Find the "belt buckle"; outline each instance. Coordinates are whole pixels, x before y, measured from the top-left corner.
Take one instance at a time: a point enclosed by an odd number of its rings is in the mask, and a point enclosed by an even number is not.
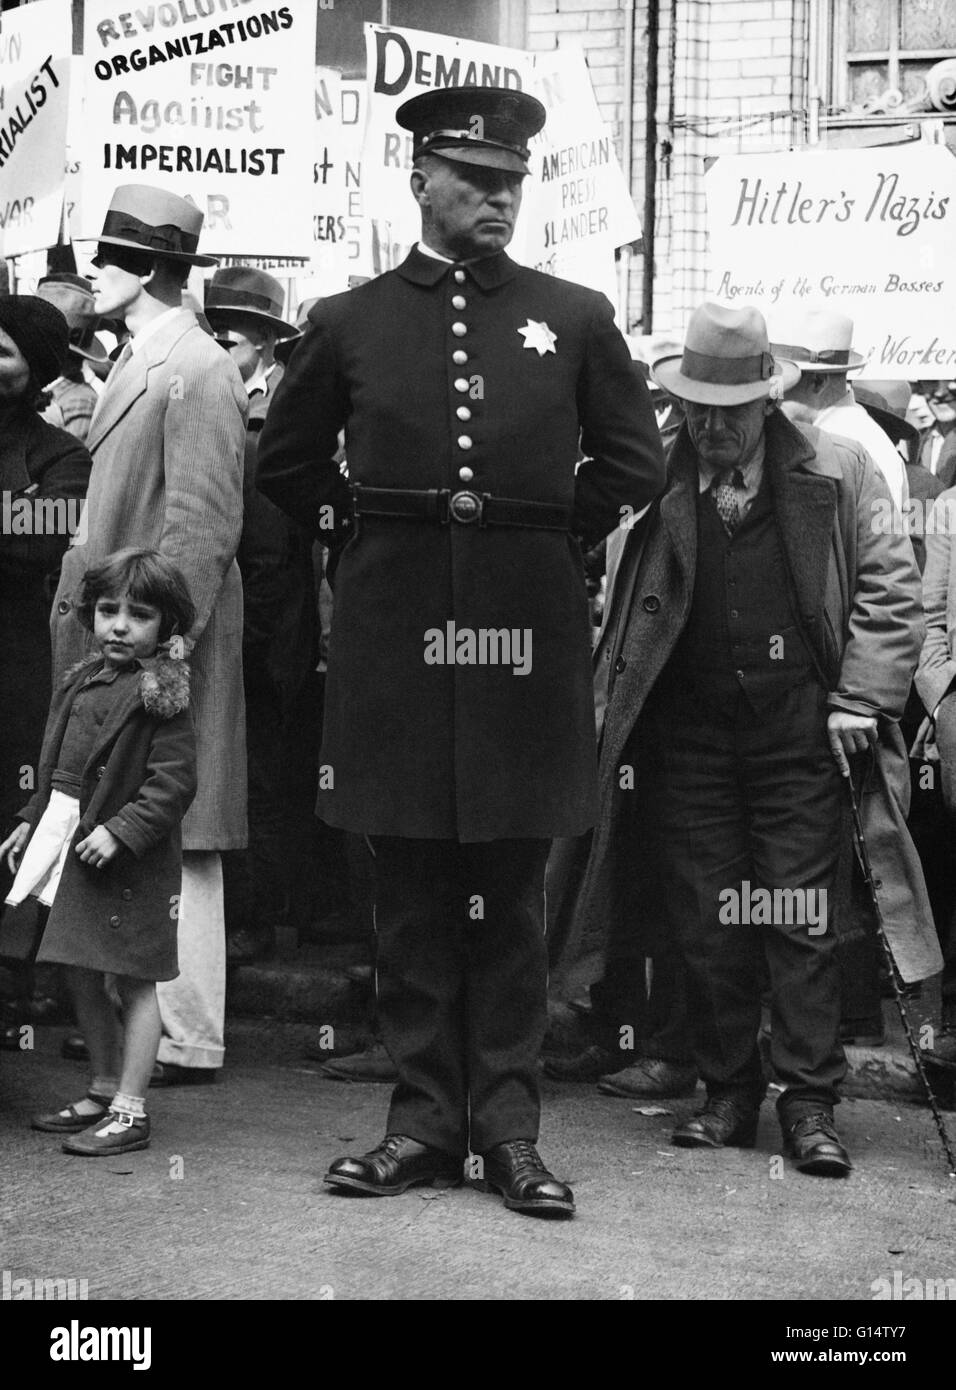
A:
[[[478,494],[469,490],[461,490],[452,495],[449,502],[449,514],[452,519],[463,525],[469,525],[482,522],[484,506],[483,500]]]

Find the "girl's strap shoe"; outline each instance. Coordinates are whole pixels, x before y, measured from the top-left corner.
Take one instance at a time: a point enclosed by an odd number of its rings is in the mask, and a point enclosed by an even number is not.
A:
[[[84,1113],[77,1110],[77,1103],[62,1107],[60,1111],[34,1116],[31,1120],[31,1128],[44,1132],[57,1133],[77,1133],[99,1123],[108,1114],[112,1098],[89,1092],[85,1098],[99,1106],[98,1111]]]
[[[81,1156],[110,1156],[147,1148],[150,1141],[150,1128],[148,1116],[137,1118],[125,1113],[110,1111],[106,1117],[62,1144],[63,1152]]]

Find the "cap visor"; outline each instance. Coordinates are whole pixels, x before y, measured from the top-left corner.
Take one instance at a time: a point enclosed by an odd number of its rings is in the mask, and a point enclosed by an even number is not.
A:
[[[527,162],[518,154],[502,149],[476,144],[472,145],[426,150],[421,153],[437,156],[454,162],[501,169],[511,172],[526,175],[530,173]]]

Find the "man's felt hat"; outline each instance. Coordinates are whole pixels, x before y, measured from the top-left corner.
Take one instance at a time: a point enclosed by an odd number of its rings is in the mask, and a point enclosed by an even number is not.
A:
[[[82,239],[148,253],[179,262],[204,267],[218,265],[216,258],[197,254],[197,250],[204,217],[192,200],[155,187],[143,185],[123,185],[115,189],[104,221],[103,230],[99,237]]]
[[[906,419],[911,393],[908,383],[902,381],[856,380],[853,384],[853,394],[858,404],[862,405],[893,442],[912,444],[919,440],[920,432],[916,426]]]
[[[774,341],[773,352],[795,362],[803,373],[844,373],[863,364],[864,357],[851,349],[854,321],[847,316],[828,309],[807,309],[790,320],[784,333],[785,341]]]
[[[94,309],[94,296],[90,282],[81,276],[66,272],[49,274],[38,282],[37,296],[54,305],[65,316],[69,329],[69,351],[76,356],[94,362],[103,363],[109,360],[105,347],[93,334],[99,320]]]
[[[27,295],[0,295],[0,327],[14,342],[28,364],[32,376],[41,389],[62,374],[69,344],[69,330],[66,319],[60,310],[43,298]]]
[[[235,266],[218,269],[206,287],[205,310],[208,319],[215,329],[225,325],[225,319],[231,314],[239,314],[256,319],[274,329],[279,339],[299,337],[299,330],[282,317],[285,296],[281,283],[268,273],[250,266]]]
[[[414,134],[413,158],[431,153],[456,162],[501,169],[528,175],[529,140],[542,129],[546,119],[546,109],[537,99],[525,93],[509,89],[484,87],[447,87],[423,93],[402,104],[395,116],[400,125]]]
[[[772,356],[764,317],[754,308],[731,309],[706,301],[695,310],[688,324],[682,353],[667,353],[655,358],[651,375],[664,390],[681,399],[699,404],[738,405],[768,397],[779,400],[800,378],[800,370],[793,362]]]

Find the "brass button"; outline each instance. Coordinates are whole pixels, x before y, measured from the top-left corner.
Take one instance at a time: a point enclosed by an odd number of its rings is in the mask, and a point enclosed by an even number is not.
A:
[[[649,613],[655,613],[659,611],[661,604],[659,596],[652,594],[645,597],[642,602],[643,609]]]
[[[116,928],[120,926],[121,918],[117,915],[112,915],[109,920],[109,924],[111,927]]]
[[[452,360],[455,365],[465,365],[468,361],[468,353],[461,349],[458,349],[452,353]]]
[[[123,900],[127,901],[131,901],[133,897],[133,892],[129,888],[122,890],[121,896]]]
[[[451,301],[453,309],[460,311],[465,310],[467,303],[467,299],[462,295],[458,294],[453,296]]]
[[[57,606],[57,611],[59,615],[67,615],[71,610],[72,604],[67,600],[61,600]]]
[[[623,656],[619,656],[615,662],[615,672],[620,675],[626,667],[627,662]]]
[[[459,378],[455,380],[454,385],[455,390],[460,393],[466,393],[469,389],[469,381],[465,378]]]
[[[470,482],[474,476],[473,470],[466,466],[459,469],[459,477],[462,482]]]
[[[456,321],[451,326],[451,332],[458,337],[462,337],[466,335],[468,330],[467,325],[460,321]]]
[[[466,273],[460,269],[456,269],[454,272],[454,279],[459,284],[463,284],[466,279]]]
[[[468,407],[461,406],[456,409],[456,415],[459,420],[464,422],[470,420],[472,413]]]
[[[473,444],[471,437],[464,435],[460,435],[457,440],[458,447],[464,450],[468,450],[472,448]]]

